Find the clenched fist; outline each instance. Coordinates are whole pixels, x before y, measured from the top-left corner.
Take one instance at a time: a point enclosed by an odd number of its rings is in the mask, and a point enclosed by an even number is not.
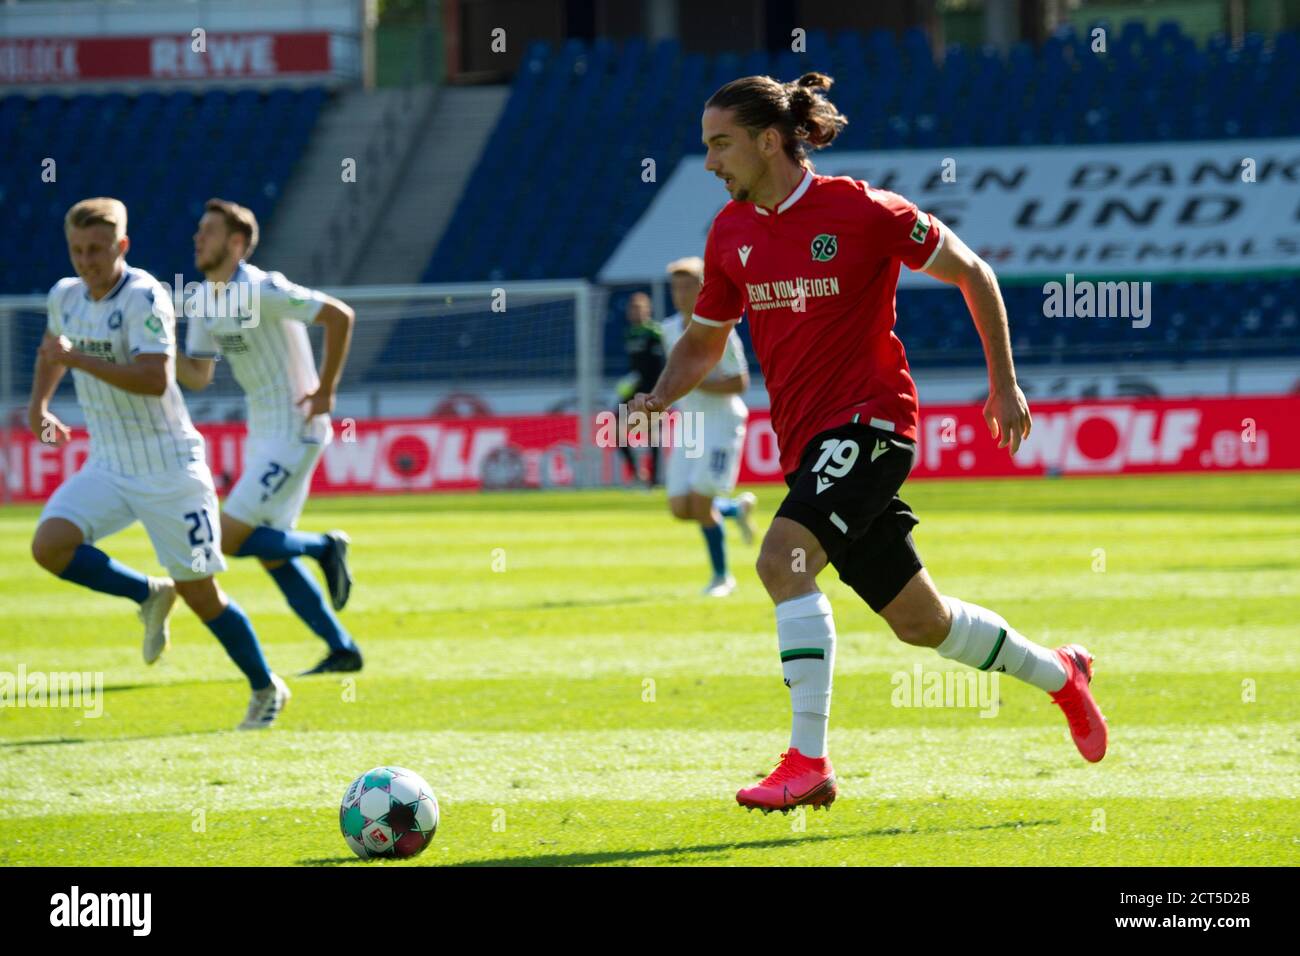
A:
[[[640,392],[635,394],[628,404],[628,416],[637,412],[642,412],[648,414],[656,412],[662,412],[666,410],[663,402],[652,393],[644,393]]]

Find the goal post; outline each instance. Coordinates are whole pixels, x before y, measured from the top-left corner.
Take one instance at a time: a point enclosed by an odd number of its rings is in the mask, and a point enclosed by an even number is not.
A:
[[[498,418],[510,420],[511,446],[523,454],[494,453],[486,463],[484,487],[591,487],[599,483],[600,456],[592,441],[592,423],[600,407],[605,291],[581,279],[512,281],[325,288],[357,310],[353,350],[339,388],[339,418],[349,414],[373,418]],[[555,442],[556,428],[571,428],[568,440]],[[543,446],[553,447],[550,458],[536,456]],[[571,426],[558,421],[559,416],[570,416]]]
[[[594,419],[603,406],[603,329],[607,291],[581,279],[326,287],[325,292],[349,304],[356,312],[350,355],[338,387],[334,416],[336,444],[356,437],[345,429],[353,422],[441,423],[417,434],[436,438],[385,451],[386,490],[480,486],[484,488],[537,487],[588,488],[600,484],[605,452],[594,444]],[[16,444],[25,441],[26,407],[35,352],[45,327],[45,295],[0,296],[0,465],[5,471],[0,501],[21,490],[22,476],[9,473],[23,463]],[[224,362],[218,362],[212,384],[201,392],[182,391],[196,425],[243,424],[245,412],[244,395]],[[353,477],[370,475],[375,464],[362,460],[376,445],[337,449],[328,456]],[[52,410],[74,428],[83,422],[67,375],[52,403]],[[179,345],[185,347],[187,293],[167,283],[177,308]],[[308,327],[317,360],[321,354],[323,328]],[[213,465],[219,493],[229,489],[220,468]],[[209,447],[209,460],[222,460],[222,449]]]

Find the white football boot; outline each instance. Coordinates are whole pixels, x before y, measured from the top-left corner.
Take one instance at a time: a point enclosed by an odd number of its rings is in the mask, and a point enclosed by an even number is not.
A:
[[[714,577],[702,592],[704,596],[715,597],[724,597],[728,596],[735,590],[736,584],[735,580],[731,575]]]
[[[169,616],[177,596],[174,583],[171,579],[150,577],[148,581],[149,595],[139,607],[138,616],[145,628],[145,632],[142,650],[144,662],[148,665],[154,664],[169,647]]]
[[[752,546],[754,539],[754,528],[750,517],[756,505],[756,497],[753,493],[745,492],[736,498],[738,508],[735,519],[743,541],[746,546]]]
[[[275,721],[291,696],[289,688],[279,676],[271,674],[271,683],[267,688],[252,693],[247,713],[243,722],[237,727],[241,730],[253,730],[269,728]]]

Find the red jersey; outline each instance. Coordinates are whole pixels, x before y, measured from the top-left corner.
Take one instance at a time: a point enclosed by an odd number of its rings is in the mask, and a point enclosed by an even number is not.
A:
[[[848,177],[819,176],[807,171],[795,190],[773,210],[732,200],[715,217],[706,242],[703,286],[692,318],[714,324],[735,322],[748,309],[754,348],[765,378],[784,474],[795,471],[808,442],[819,432],[856,420],[916,440],[917,395],[902,343],[895,334],[895,296],[901,263],[917,271],[930,264],[942,241],[942,224],[902,197]]]

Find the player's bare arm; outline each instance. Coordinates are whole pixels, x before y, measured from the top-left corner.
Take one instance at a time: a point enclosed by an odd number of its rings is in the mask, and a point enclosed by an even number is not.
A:
[[[1032,422],[1025,396],[1017,384],[1012,356],[1006,310],[994,271],[945,225],[943,242],[925,273],[960,288],[982,341],[989,373],[989,396],[984,409],[985,420],[999,448],[1009,446],[1013,456],[1030,433]]]
[[[307,406],[307,415],[311,417],[332,412],[334,407],[337,385],[349,351],[355,314],[352,308],[340,300],[328,298],[315,318],[315,323],[323,325],[325,330],[322,361],[318,374],[320,385],[316,391],[303,397],[301,402]]]
[[[215,359],[205,358],[195,358],[178,353],[176,360],[176,377],[178,382],[186,388],[195,391],[200,391],[207,387],[213,379],[215,368]]]
[[[744,394],[749,386],[748,372],[733,376],[729,376],[715,380],[706,379],[697,386],[699,391],[716,394]]]
[[[51,360],[44,354],[44,343],[57,338],[47,331],[37,355],[28,412],[30,429],[44,443],[48,433],[52,438],[52,444],[61,445],[71,439],[70,429],[49,410],[48,403],[66,372],[66,366]]]
[[[40,359],[68,368],[79,369],[113,386],[134,394],[160,396],[165,393],[169,382],[168,356],[161,353],[138,354],[131,363],[122,365],[95,357],[74,349],[65,336],[56,337],[47,333],[39,349]]]
[[[692,320],[675,346],[658,381],[650,393],[637,393],[629,404],[629,412],[643,411],[648,412],[665,411],[676,401],[697,387],[717,364],[725,351],[733,322],[715,326]]]

